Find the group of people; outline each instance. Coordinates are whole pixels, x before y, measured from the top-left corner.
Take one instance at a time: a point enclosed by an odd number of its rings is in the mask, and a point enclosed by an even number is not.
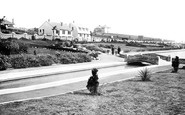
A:
[[[121,50],[122,49],[118,46],[117,50],[117,54],[120,54]],[[115,52],[115,48],[113,46],[111,49],[111,50],[113,56]]]

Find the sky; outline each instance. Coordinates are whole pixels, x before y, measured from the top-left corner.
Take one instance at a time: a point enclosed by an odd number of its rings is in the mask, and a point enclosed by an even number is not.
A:
[[[106,25],[110,27],[109,32],[116,33],[132,35],[144,35],[142,36],[157,38],[173,40],[180,42],[185,40],[185,33],[184,35],[185,27],[185,0],[0,0],[0,18],[6,15],[6,19],[10,21],[14,18],[15,26],[18,27],[23,27],[27,28],[40,27],[43,23],[49,19],[52,22],[63,22],[65,23],[74,22],[89,28],[92,30],[99,25]]]

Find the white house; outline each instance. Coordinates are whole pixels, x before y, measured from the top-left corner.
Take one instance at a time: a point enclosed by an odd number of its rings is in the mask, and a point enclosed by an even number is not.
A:
[[[55,38],[66,40],[73,40],[72,31],[72,30],[69,26],[68,24],[65,24],[61,22],[61,23],[52,22],[48,21],[44,22],[38,29],[38,35],[43,35],[47,36],[45,37],[50,36],[50,39],[57,39]]]
[[[82,26],[80,26],[74,23],[73,23],[69,24],[69,25],[72,30],[72,32],[73,38],[78,40],[79,41],[92,41],[91,37],[91,33],[89,28]]]

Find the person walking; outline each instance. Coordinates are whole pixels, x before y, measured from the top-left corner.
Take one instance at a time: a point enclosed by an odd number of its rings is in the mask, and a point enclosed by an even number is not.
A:
[[[91,92],[90,93],[94,95],[94,94],[98,94],[98,87],[99,85],[98,78],[99,80],[98,76],[97,71],[98,73],[98,69],[94,68],[92,70],[92,76],[88,79],[87,86],[86,85],[87,89]]]
[[[121,51],[121,47],[120,49],[119,45],[117,51],[118,49],[118,55],[119,55]]]
[[[172,67],[175,69],[171,72],[175,72],[175,74],[178,70],[179,66],[179,57],[177,55],[173,61],[172,59]]]
[[[111,48],[112,52],[112,55],[114,55],[114,47]]]

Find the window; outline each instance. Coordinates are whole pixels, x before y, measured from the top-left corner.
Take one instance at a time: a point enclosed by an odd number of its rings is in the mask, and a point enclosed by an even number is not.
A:
[[[42,32],[41,28],[40,31],[41,32]]]
[[[62,34],[65,34],[65,30],[62,30]]]
[[[80,30],[81,30],[80,26],[79,29]]]
[[[71,31],[68,31],[68,35],[72,34],[71,33]]]

